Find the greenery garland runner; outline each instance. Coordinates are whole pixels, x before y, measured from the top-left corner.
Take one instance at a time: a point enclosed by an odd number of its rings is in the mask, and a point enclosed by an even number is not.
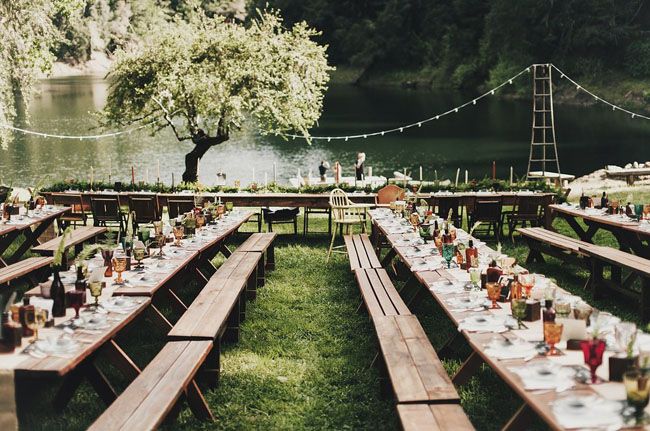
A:
[[[258,193],[270,192],[275,193],[327,193],[337,187],[347,192],[362,191],[370,193],[376,192],[383,187],[375,187],[367,186],[363,188],[351,186],[347,184],[339,184],[317,185],[297,187],[285,186],[274,183],[270,183],[265,187],[254,184],[247,187],[237,188],[230,186],[205,186],[199,183],[181,183],[174,187],[159,183],[153,183],[149,184],[142,182],[134,184],[122,184],[121,191],[127,192],[148,191],[155,193],[170,193],[181,190],[186,191],[212,193],[222,192],[227,193],[243,192]],[[480,180],[473,180],[468,183],[461,183],[456,186],[438,182],[424,184],[420,190],[423,194],[441,191],[464,192],[474,192],[482,190],[499,191],[521,191],[525,190],[541,192],[556,193],[559,199],[564,197],[561,190],[541,182],[535,182],[519,181],[511,184],[506,180],[494,180],[486,178]],[[72,179],[55,183],[40,190],[44,192],[61,192],[69,190],[76,190],[84,192],[106,190],[114,190],[114,184],[102,182],[95,182],[91,185],[88,181],[80,181]]]

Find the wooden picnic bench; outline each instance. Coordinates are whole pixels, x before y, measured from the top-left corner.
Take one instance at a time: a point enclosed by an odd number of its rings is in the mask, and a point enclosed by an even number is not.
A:
[[[650,320],[650,259],[628,253],[617,249],[590,244],[580,249],[591,256],[591,274],[593,289],[593,295],[595,299],[600,299],[608,293],[608,289],[634,300],[640,300],[640,310],[641,318],[645,321]],[[640,278],[641,282],[641,291],[632,290],[633,283]],[[607,266],[611,268],[610,279],[605,279],[603,269]],[[622,273],[624,269],[628,273],[624,278]]]
[[[590,243],[566,236],[541,227],[532,227],[528,228],[517,228],[517,231],[525,238],[530,250],[525,263],[531,263],[533,262],[544,263],[543,253],[565,261],[589,266],[588,257],[588,253],[584,251],[585,247],[590,246]]]
[[[345,235],[344,239],[349,258],[351,270],[354,271],[359,268],[365,269],[376,268],[383,268],[373,246],[367,234],[357,234],[355,235]]]
[[[460,405],[454,404],[398,404],[397,409],[401,424],[404,431],[433,431],[437,430],[444,431],[457,431],[474,430],[474,428]]]
[[[195,376],[205,361],[212,347],[212,341],[176,341],[167,343],[159,353],[124,391],[88,429],[93,431],[108,430],[150,430],[158,428],[169,414],[178,412],[175,408],[181,397],[185,397],[192,412],[200,419],[213,420],[212,414],[195,380]]]
[[[184,340],[209,340],[213,343],[209,362],[213,364],[213,368],[203,370],[203,374],[212,384],[218,382],[219,376],[219,364],[222,338],[231,341],[238,341],[240,325],[245,316],[246,301],[250,287],[255,288],[257,282],[256,271],[261,257],[259,253],[250,253],[234,252],[209,280],[206,285],[184,313],[168,334],[168,339],[173,341]]]
[[[9,284],[13,281],[28,278],[31,284],[35,285],[37,281],[35,276],[41,269],[50,265],[53,261],[53,257],[30,257],[0,269],[0,286]]]
[[[407,315],[411,314],[409,310],[391,281],[389,275],[383,268],[375,269],[356,269],[354,273],[362,295],[363,301],[370,316],[373,320],[378,317],[397,315]]]
[[[70,235],[65,241],[65,249],[67,250],[73,246],[75,249],[75,254],[78,254],[81,250],[84,244],[88,241],[94,241],[101,235],[107,232],[107,227],[93,226],[83,226],[72,231]],[[58,237],[32,248],[33,252],[46,256],[53,256],[59,246],[61,241],[61,237]]]
[[[385,368],[390,380],[393,392],[397,403],[418,403],[433,404],[448,403],[457,404],[461,402],[456,390],[416,316],[410,315],[379,316],[373,320]]]
[[[254,233],[236,248],[238,252],[258,253],[261,254],[261,259],[259,260],[257,273],[258,281],[258,286],[264,286],[265,282],[265,276],[266,270],[271,270],[275,269],[274,241],[277,237],[277,233],[273,232],[267,233]]]

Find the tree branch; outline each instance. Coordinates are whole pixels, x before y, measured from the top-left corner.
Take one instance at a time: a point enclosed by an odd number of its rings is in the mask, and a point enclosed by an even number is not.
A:
[[[171,127],[173,132],[179,141],[187,140],[192,139],[192,136],[181,137],[178,132],[178,131],[173,123],[172,118],[169,112],[164,106],[157,98],[153,97],[151,98],[160,106],[164,113],[164,117],[169,126]]]

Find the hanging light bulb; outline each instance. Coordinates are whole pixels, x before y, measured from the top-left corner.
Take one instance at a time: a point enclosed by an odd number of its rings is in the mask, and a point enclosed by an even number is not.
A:
[[[421,127],[422,125],[422,123],[420,122],[416,124],[418,125],[416,126]]]
[[[347,142],[349,138],[346,136],[345,139],[346,143]]]
[[[509,81],[509,84],[512,84],[513,82],[513,81],[511,78]]]
[[[327,139],[327,142],[331,142],[331,138],[329,136]]]
[[[400,133],[402,133],[404,129],[402,127],[400,128],[399,129]]]
[[[437,116],[436,115],[435,120],[438,120],[439,118],[439,116]]]
[[[635,118],[635,114],[632,114],[631,117],[633,120]]]
[[[381,134],[381,136],[384,136],[384,133],[386,132],[382,131]]]
[[[490,94],[493,95],[495,94],[495,90],[491,90]]]
[[[364,134],[363,137],[365,140],[367,137],[367,135]]]
[[[454,111],[456,113],[458,113],[458,108],[455,108]]]

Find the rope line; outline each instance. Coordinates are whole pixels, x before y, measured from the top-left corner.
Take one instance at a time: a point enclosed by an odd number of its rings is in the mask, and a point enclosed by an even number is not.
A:
[[[159,122],[161,120],[157,119],[131,129],[95,135],[66,135],[46,133],[20,128],[6,124],[0,124],[0,128],[8,129],[16,132],[48,138],[80,140],[87,139],[99,139],[118,136],[131,133],[147,127]]]

